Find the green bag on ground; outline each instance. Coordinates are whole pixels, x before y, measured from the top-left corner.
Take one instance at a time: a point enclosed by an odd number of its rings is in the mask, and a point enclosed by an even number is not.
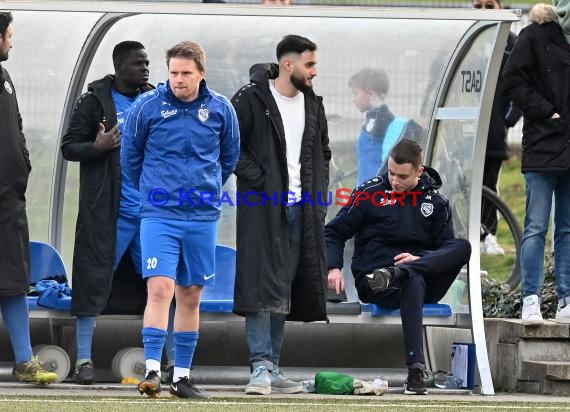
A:
[[[331,371],[323,371],[317,373],[315,376],[315,392],[320,394],[352,395],[354,388],[354,378],[348,375]]]

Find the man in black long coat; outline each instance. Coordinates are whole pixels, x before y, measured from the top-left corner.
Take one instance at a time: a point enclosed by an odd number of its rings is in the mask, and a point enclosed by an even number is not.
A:
[[[331,155],[326,118],[321,97],[316,96],[312,87],[312,80],[316,75],[317,54],[315,43],[300,36],[288,35],[277,45],[277,58],[280,64],[258,64],[250,69],[251,83],[239,90],[232,99],[239,120],[241,140],[240,158],[236,170],[238,194],[245,196],[237,211],[237,268],[234,299],[234,312],[246,317],[246,337],[250,352],[251,380],[245,389],[248,394],[295,393],[302,391],[302,385],[284,378],[279,363],[285,320],[312,321],[326,320],[326,273],[324,235],[325,204],[328,185],[328,166]]]
[[[140,195],[132,182],[122,175],[120,161],[121,129],[126,119],[130,106],[140,94],[153,88],[148,82],[149,74],[148,56],[141,42],[125,41],[116,45],[113,52],[114,75],[108,75],[89,84],[87,92],[80,97],[72,114],[69,125],[62,139],[61,149],[65,160],[80,162],[79,208],[76,227],[72,277],[73,293],[71,314],[77,317],[76,328],[77,358],[74,380],[80,384],[92,384],[95,379],[95,372],[91,357],[91,347],[96,317],[104,311],[110,302],[110,296],[116,291],[119,309],[124,313],[136,312],[136,302],[141,303],[137,313],[142,313],[146,299],[144,283],[141,276],[140,237]],[[113,272],[128,249],[132,258],[132,266],[120,266],[115,277]]]
[[[27,297],[30,275],[29,233],[27,220],[25,194],[31,166],[25,140],[15,89],[7,70],[0,64],[0,222],[4,233],[0,238],[0,310],[14,350],[16,365],[11,373],[19,381],[46,383],[54,383],[58,378],[57,374],[45,371],[37,359],[32,356],[30,337]],[[12,36],[14,32],[11,12],[0,12],[0,63],[8,59],[9,52],[12,47]]]

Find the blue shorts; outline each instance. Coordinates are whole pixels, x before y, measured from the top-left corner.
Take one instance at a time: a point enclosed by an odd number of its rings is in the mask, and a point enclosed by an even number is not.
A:
[[[140,218],[119,215],[117,223],[117,234],[116,253],[114,269],[116,269],[126,251],[129,251],[136,273],[142,273],[141,243],[140,242]]]
[[[216,238],[218,221],[186,221],[157,218],[142,218],[141,223],[141,242],[143,270],[142,269],[143,279],[155,276],[165,276],[174,279],[177,285],[183,286],[200,285],[215,285],[215,258]]]

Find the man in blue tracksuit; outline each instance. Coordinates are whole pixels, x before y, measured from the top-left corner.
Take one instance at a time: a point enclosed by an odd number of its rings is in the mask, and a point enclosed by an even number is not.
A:
[[[169,306],[174,295],[176,300],[176,309],[174,321],[175,365],[170,391],[171,396],[185,398],[203,398],[208,396],[189,382],[189,371],[198,338],[200,296],[204,285],[213,285],[215,281],[215,251],[217,224],[221,210],[220,199],[222,186],[233,172],[239,156],[239,131],[236,114],[227,98],[209,89],[204,81],[205,53],[200,44],[184,41],[167,50],[168,81],[140,97],[133,105],[126,124],[123,146],[123,168],[141,192],[141,242],[143,269],[143,278],[147,279],[148,298],[144,316],[142,335],[145,352],[146,377],[138,386],[139,393],[155,397],[160,395],[160,360],[167,332]]]
[[[352,272],[355,278],[355,284],[361,301],[401,310],[401,314],[408,369],[408,378],[404,388],[406,394],[427,394],[423,379],[425,368],[422,328],[424,303],[436,303],[444,296],[461,269],[469,260],[471,248],[467,240],[454,238],[451,210],[448,200],[439,193],[441,179],[435,170],[422,166],[422,149],[417,143],[409,139],[403,139],[393,147],[388,160],[388,172],[382,176],[372,178],[353,191],[351,200],[325,228],[328,272],[328,286],[338,292],[344,288],[342,272],[344,243],[355,235],[355,249],[352,261]]]

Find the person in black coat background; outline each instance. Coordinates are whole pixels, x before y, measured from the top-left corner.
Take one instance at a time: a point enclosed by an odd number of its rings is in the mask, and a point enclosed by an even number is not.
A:
[[[507,134],[508,128],[513,127],[521,117],[522,113],[510,100],[505,98],[501,90],[501,77],[499,76],[494,97],[488,133],[483,178],[483,185],[497,193],[497,187],[502,161],[509,159],[509,150],[507,140]],[[482,224],[481,239],[481,253],[496,255],[504,255],[504,249],[498,244],[496,236],[497,232],[497,209],[483,198],[481,213]],[[500,0],[472,0],[472,6],[477,9],[503,9]],[[516,41],[516,35],[510,31],[508,38],[499,73],[501,73]]]
[[[288,34],[277,46],[277,57],[279,64],[257,64],[250,69],[251,83],[240,89],[232,99],[239,121],[241,140],[240,158],[235,171],[238,191],[245,197],[237,209],[237,266],[234,297],[234,312],[246,317],[246,338],[250,350],[251,380],[246,389],[247,394],[268,394],[272,392],[295,393],[303,391],[302,385],[284,378],[279,363],[285,320],[312,321],[326,320],[326,275],[324,233],[325,206],[318,198],[326,197],[328,186],[328,168],[331,155],[326,117],[321,97],[315,95],[312,82],[317,73],[316,44],[303,37]]]
[[[30,277],[30,260],[29,237],[25,195],[31,166],[23,132],[22,119],[20,114],[14,85],[7,70],[0,64],[0,223],[3,229],[3,234],[0,238],[0,311],[14,351],[16,365],[11,373],[19,381],[54,383],[58,378],[57,374],[45,371],[37,359],[32,356],[30,337],[27,295]],[[14,32],[12,14],[8,12],[0,12],[0,63],[6,61],[12,45],[12,37]]]
[[[526,184],[526,210],[521,253],[521,274],[522,278],[521,295],[523,300],[522,321],[526,324],[543,324],[543,319],[540,308],[540,292],[543,280],[546,234],[549,226],[553,194],[555,203],[554,226],[554,260],[557,286],[558,306],[556,318],[566,321],[570,319],[570,114],[570,4],[567,0],[561,1],[555,0],[556,8],[542,3],[533,6],[529,14],[530,24],[521,31],[503,72],[502,90],[506,97],[512,100],[522,110],[524,118],[521,168]]]
[[[126,119],[129,108],[139,94],[154,88],[148,84],[149,64],[147,53],[141,43],[133,41],[125,41],[116,45],[113,52],[114,75],[108,75],[88,85],[88,90],[77,102],[61,144],[62,154],[66,160],[80,162],[79,206],[75,237],[72,278],[73,291],[71,314],[76,316],[77,359],[74,380],[80,384],[92,384],[96,378],[91,356],[91,347],[96,317],[111,307],[119,311],[114,313],[143,313],[146,297],[146,286],[141,276],[140,237],[140,204],[139,193],[126,176],[121,177],[120,153],[121,137],[120,128]],[[119,265],[123,253],[127,258]],[[113,273],[118,266],[116,277]]]

